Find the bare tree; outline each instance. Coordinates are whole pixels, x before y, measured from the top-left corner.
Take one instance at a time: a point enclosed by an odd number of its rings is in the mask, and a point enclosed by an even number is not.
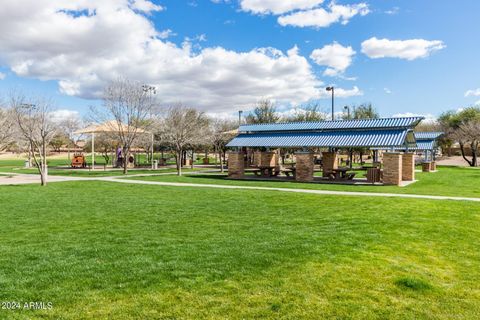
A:
[[[274,104],[269,100],[263,100],[258,102],[254,110],[246,117],[246,121],[248,124],[267,123],[275,123],[279,121],[281,117],[280,117]]]
[[[468,107],[459,112],[449,111],[444,113],[439,117],[438,121],[446,134],[446,138],[450,139],[459,143],[461,154],[465,161],[472,167],[476,167],[478,164],[478,159],[480,135],[480,108],[476,107]],[[471,159],[467,158],[466,147],[470,147],[472,154]]]
[[[218,119],[213,119],[211,122],[211,140],[214,147],[219,156],[220,160],[220,166],[221,172],[224,172],[223,160],[225,159],[225,153],[227,149],[226,145],[230,140],[234,138],[236,134],[235,130],[238,126],[237,122],[233,121]]]
[[[13,113],[11,109],[5,109],[0,107],[0,151],[4,151],[6,149],[14,143],[15,123],[14,117]]]
[[[76,145],[75,136],[75,132],[79,130],[81,127],[81,121],[75,116],[69,116],[61,121],[59,124],[59,127],[63,132],[68,139],[69,140],[67,146],[68,158],[70,161],[70,149],[71,147]]]
[[[175,153],[177,170],[178,176],[182,175],[182,156],[185,151],[195,145],[202,144],[207,136],[208,128],[208,118],[203,113],[191,108],[179,106],[169,108],[161,124],[159,135],[162,142],[168,145]]]
[[[126,79],[119,79],[111,82],[104,90],[103,97],[103,108],[99,109],[92,108],[92,113],[93,117],[96,122],[103,122],[111,126],[110,130],[116,133],[117,137],[120,142],[124,156],[127,160],[131,149],[138,137],[151,128],[152,120],[152,115],[155,105],[154,95],[155,93],[155,88],[133,81]],[[123,173],[126,174],[128,170],[128,161],[124,161],[123,166]]]
[[[57,128],[51,120],[52,104],[48,99],[37,98],[28,100],[21,94],[12,94],[10,97],[10,104],[13,109],[19,132],[31,147],[33,160],[40,174],[42,187],[47,185],[47,147],[52,139],[55,135]]]
[[[293,110],[294,112],[292,115],[285,117],[284,122],[297,122],[320,121],[326,120],[325,113],[321,111],[319,104],[309,104],[297,107]]]

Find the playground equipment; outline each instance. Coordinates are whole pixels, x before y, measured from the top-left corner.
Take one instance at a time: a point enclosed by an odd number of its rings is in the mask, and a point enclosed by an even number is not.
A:
[[[71,167],[74,168],[86,168],[87,165],[85,157],[83,154],[74,154],[74,155],[71,162]]]

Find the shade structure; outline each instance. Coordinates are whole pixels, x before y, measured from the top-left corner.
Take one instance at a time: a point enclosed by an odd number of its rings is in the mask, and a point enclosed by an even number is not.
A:
[[[311,132],[289,132],[283,133],[279,132],[275,133],[271,132],[267,133],[243,134],[239,135],[227,144],[228,147],[296,147],[300,148],[305,147],[333,147],[338,148],[361,147],[383,147],[388,148],[404,146],[415,147],[415,138],[412,130],[395,129],[397,130],[369,130],[357,131],[353,130],[341,131]]]
[[[134,131],[135,128],[124,124],[120,126],[118,122],[114,120],[112,120],[99,124],[93,124],[83,129],[76,131],[75,134],[82,134],[103,133],[110,133],[125,132]],[[141,133],[149,133],[141,128],[136,128],[136,132]]]
[[[445,133],[441,132],[415,132],[415,136],[417,140],[437,140]]]
[[[299,122],[281,123],[255,124],[240,125],[239,132],[260,132],[297,131],[314,131],[337,130],[345,130],[352,129],[356,130],[367,129],[402,129],[415,127],[424,117],[403,117],[401,118],[391,118],[369,119],[342,120],[332,121]]]
[[[96,168],[95,167],[95,134],[105,133],[134,132],[144,134],[152,134],[151,146],[152,158],[152,169],[153,167],[153,150],[154,138],[152,133],[140,128],[132,127],[124,124],[120,125],[116,120],[111,120],[100,124],[93,124],[83,129],[77,131],[73,134],[81,135],[82,134],[91,134],[91,146],[92,150],[91,154],[92,160],[92,169]]]
[[[391,118],[350,120],[284,123],[243,125],[239,127],[239,135],[227,144],[227,147],[279,147],[298,148],[315,147],[348,148],[359,147],[385,149],[406,148],[416,147],[416,140],[412,129],[424,118],[420,117],[406,117],[404,118]]]
[[[441,132],[415,132],[416,146],[410,146],[407,148],[411,151],[429,151],[433,152],[434,150],[438,148],[438,139],[445,133]],[[406,149],[404,145],[401,147],[395,149],[401,151]],[[380,148],[373,148],[376,149],[382,149]]]

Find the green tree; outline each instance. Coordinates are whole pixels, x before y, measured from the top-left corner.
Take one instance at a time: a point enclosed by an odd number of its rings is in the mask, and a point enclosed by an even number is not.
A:
[[[441,115],[438,120],[444,130],[446,137],[459,143],[462,156],[467,163],[472,167],[476,167],[478,164],[478,150],[480,142],[480,107],[469,107],[459,112],[451,111],[446,112]],[[469,146],[472,154],[470,159],[466,154],[466,146]]]
[[[280,117],[274,104],[269,100],[263,100],[258,102],[254,110],[250,114],[246,116],[246,121],[248,124],[271,123],[278,123],[281,117]]]
[[[353,108],[352,118],[355,119],[376,119],[380,117],[379,113],[377,111],[372,105],[371,103],[365,104],[367,103],[359,105]]]
[[[302,122],[317,121],[321,121],[325,120],[325,113],[321,112],[320,108],[318,104],[308,104],[310,105],[305,105],[294,109],[294,113],[291,115],[285,118],[285,122]]]

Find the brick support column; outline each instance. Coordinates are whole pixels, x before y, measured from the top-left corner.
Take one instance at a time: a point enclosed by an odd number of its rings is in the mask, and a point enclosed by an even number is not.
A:
[[[269,167],[274,167],[278,166],[278,157],[276,152],[261,152],[261,157],[260,166],[266,167],[271,166]]]
[[[422,172],[430,172],[431,170],[431,162],[423,162],[422,165]]]
[[[328,176],[327,172],[338,168],[337,154],[333,152],[324,152],[323,151],[322,156],[323,178],[324,177]]]
[[[402,156],[402,180],[405,181],[414,181],[415,179],[415,166],[414,153],[404,153]]]
[[[393,152],[383,154],[384,169],[383,176],[383,181],[385,185],[400,185],[402,180],[402,153]]]
[[[234,179],[240,179],[244,177],[244,154],[241,152],[228,152],[228,177]]]
[[[262,153],[259,151],[255,151],[253,154],[253,159],[254,157],[253,164],[253,165],[257,166],[257,167],[261,165],[261,157]]]
[[[435,171],[437,170],[436,161],[432,161],[431,164],[430,169],[432,170],[430,171]]]
[[[309,152],[298,152],[294,155],[296,155],[296,170],[295,177],[296,181],[303,182],[308,182],[313,181],[314,167],[314,158],[313,153]]]

